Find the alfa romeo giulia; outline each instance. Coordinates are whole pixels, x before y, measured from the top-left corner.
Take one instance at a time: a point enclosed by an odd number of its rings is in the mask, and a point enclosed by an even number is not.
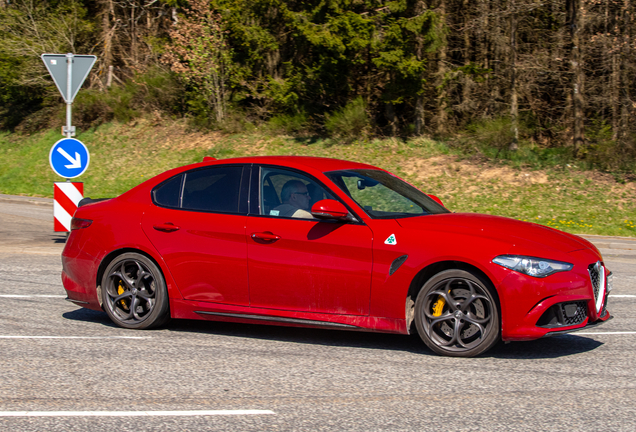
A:
[[[325,158],[283,156],[212,159],[167,171],[117,197],[105,200],[84,199],[72,220],[72,229],[62,255],[62,280],[70,301],[87,308],[105,311],[117,325],[135,330],[162,326],[169,318],[211,320],[408,334],[416,331],[428,348],[441,355],[471,357],[485,352],[499,341],[530,340],[597,325],[611,318],[606,308],[612,277],[596,247],[585,239],[547,227],[502,217],[449,211],[436,196],[426,194],[391,173],[371,165]]]

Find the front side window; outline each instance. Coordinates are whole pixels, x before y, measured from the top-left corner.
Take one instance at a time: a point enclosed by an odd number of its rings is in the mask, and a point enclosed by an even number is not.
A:
[[[313,219],[311,208],[314,203],[323,199],[333,199],[332,195],[325,190],[320,184],[310,178],[295,171],[276,168],[264,167],[260,169],[260,214],[268,216]]]
[[[359,170],[347,170],[326,172],[325,175],[356,202],[371,218],[390,218],[418,216],[431,214],[448,213],[449,211],[426,195],[407,183],[388,173],[378,170],[361,169]]]

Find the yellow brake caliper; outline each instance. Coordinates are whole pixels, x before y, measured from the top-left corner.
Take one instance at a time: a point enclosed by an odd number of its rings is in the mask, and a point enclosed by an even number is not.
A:
[[[120,279],[118,286],[118,295],[124,294],[125,290]],[[123,298],[121,301],[120,299],[120,303],[125,310],[127,310],[129,309],[124,300]]]
[[[441,315],[446,302],[445,303],[445,299],[441,296],[438,296],[438,297],[437,301],[433,304],[432,310],[433,308],[433,316],[437,317]]]

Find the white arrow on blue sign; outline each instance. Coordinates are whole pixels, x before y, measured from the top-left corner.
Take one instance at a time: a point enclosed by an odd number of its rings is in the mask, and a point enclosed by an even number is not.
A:
[[[49,158],[50,164],[54,172],[60,176],[68,179],[75,178],[83,174],[88,167],[90,161],[90,157],[87,147],[80,141],[73,138],[64,138],[55,143],[50,151]]]

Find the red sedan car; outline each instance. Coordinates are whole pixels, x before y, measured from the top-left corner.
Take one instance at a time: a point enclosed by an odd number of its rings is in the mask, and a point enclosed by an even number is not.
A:
[[[160,174],[118,197],[82,205],[74,215],[71,232],[62,255],[63,267],[62,279],[69,300],[89,309],[104,310],[121,327],[143,329],[159,326],[171,317],[182,318],[357,330],[406,334],[416,331],[429,348],[439,354],[469,357],[485,352],[499,341],[530,340],[599,324],[611,318],[605,307],[612,280],[598,250],[585,239],[542,226],[496,216],[450,213],[436,197],[427,195],[386,171],[370,165],[324,158],[298,157],[253,157],[221,160],[209,159]]]

